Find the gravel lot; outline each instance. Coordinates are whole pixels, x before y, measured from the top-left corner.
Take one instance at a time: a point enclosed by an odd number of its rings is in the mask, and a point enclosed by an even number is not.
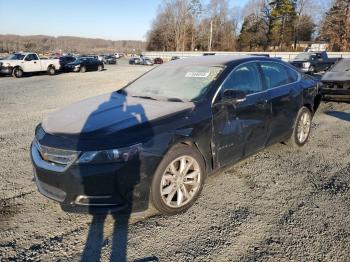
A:
[[[32,169],[29,156],[29,148],[35,127],[44,114],[84,98],[115,90],[151,68],[140,66],[129,66],[125,62],[119,65],[112,65],[102,72],[60,74],[52,77],[43,75],[14,79],[10,77],[0,77],[0,261],[96,261],[122,261],[125,255],[128,261],[283,261],[349,261],[350,247],[350,104],[323,103],[315,116],[310,142],[302,149],[296,150],[282,144],[275,145],[237,164],[224,172],[209,177],[199,200],[187,213],[171,217],[160,216],[151,211],[133,217],[127,227],[123,218],[104,217],[64,213],[58,205],[37,193],[32,177]]]

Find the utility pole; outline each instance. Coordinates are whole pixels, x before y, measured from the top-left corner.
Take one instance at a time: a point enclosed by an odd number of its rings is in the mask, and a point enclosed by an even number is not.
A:
[[[210,35],[209,42],[208,51],[211,51],[212,46],[212,42],[213,28],[213,20],[211,20],[210,23]]]

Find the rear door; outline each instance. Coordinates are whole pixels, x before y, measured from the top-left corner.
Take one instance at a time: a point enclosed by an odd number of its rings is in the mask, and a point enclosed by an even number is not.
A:
[[[266,140],[268,127],[268,121],[270,113],[265,91],[264,91],[258,67],[255,62],[249,62],[239,66],[231,72],[222,85],[217,99],[213,104],[213,143],[215,154],[214,156],[217,166],[224,166],[234,161],[236,161],[260,149],[264,148]],[[246,100],[238,104],[221,103],[220,98],[225,90],[232,89],[246,92]]]
[[[286,137],[290,136],[293,128],[294,122],[302,101],[302,85],[300,81],[301,77],[300,73],[281,63],[275,62],[260,62],[260,66],[262,71],[267,91],[267,98],[271,106],[271,122],[268,133],[267,144],[269,145],[274,143],[283,141]]]

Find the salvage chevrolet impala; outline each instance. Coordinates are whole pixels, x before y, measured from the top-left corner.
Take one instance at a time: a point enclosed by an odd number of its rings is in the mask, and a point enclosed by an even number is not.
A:
[[[257,152],[275,143],[286,142],[297,148],[303,146],[309,138],[312,118],[317,106],[317,84],[314,79],[297,71],[290,65],[279,60],[264,57],[238,56],[204,56],[171,61],[150,71],[118,91],[88,99],[47,115],[37,127],[31,149],[31,157],[35,173],[35,180],[39,191],[47,197],[59,202],[64,210],[79,212],[121,212],[126,209],[135,212],[145,210],[151,204],[162,213],[170,215],[185,211],[196,201],[202,189],[207,176]]]

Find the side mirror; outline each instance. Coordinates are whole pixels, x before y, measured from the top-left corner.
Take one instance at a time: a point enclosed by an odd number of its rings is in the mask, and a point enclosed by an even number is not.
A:
[[[246,94],[242,91],[238,90],[234,90],[228,89],[224,91],[223,96],[223,100],[224,102],[237,103],[235,104],[243,102],[246,100]]]

